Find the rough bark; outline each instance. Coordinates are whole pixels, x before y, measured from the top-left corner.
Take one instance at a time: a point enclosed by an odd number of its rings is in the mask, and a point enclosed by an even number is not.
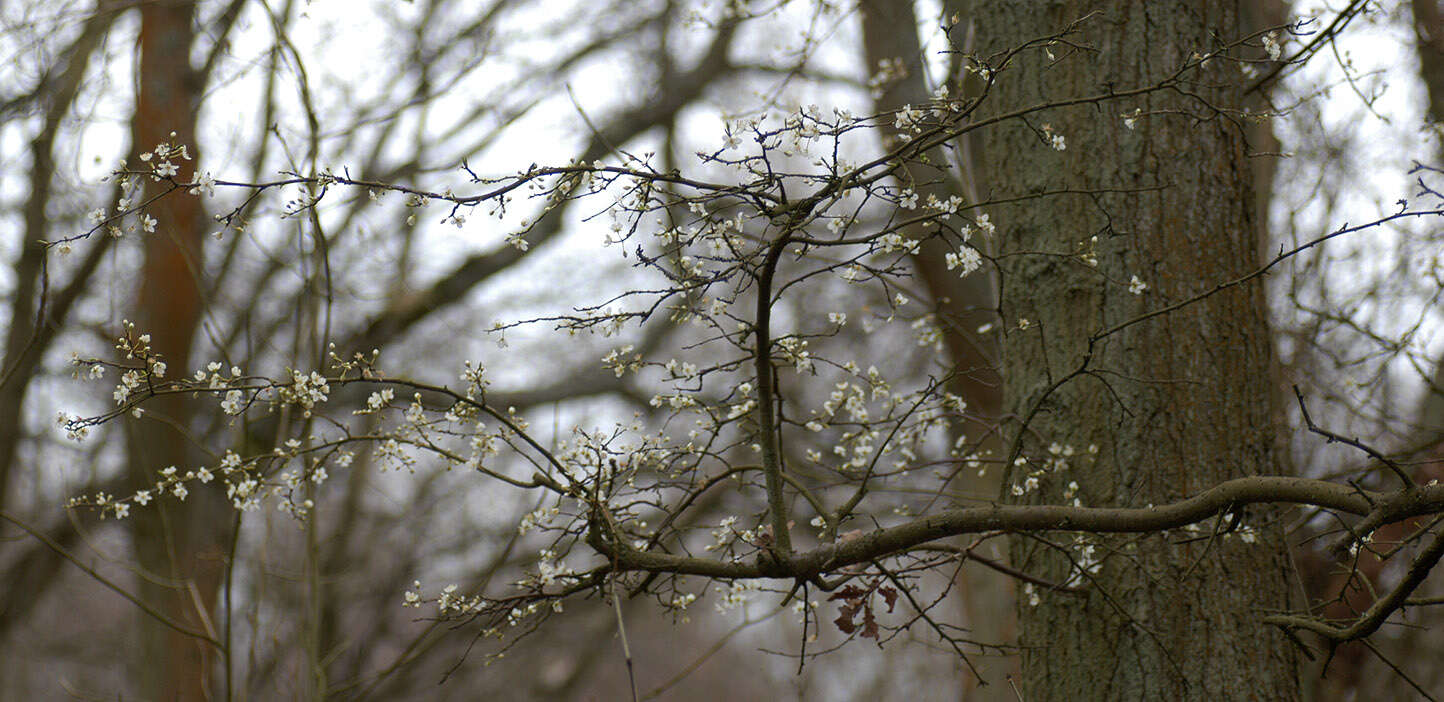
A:
[[[1274,180],[1279,161],[1277,154],[1282,151],[1281,143],[1273,129],[1272,119],[1251,123],[1246,133],[1248,150],[1253,171],[1261,256],[1264,261],[1276,253],[1268,227]],[[1245,35],[1288,24],[1291,7],[1287,0],[1256,0],[1241,4],[1240,33]],[[1271,94],[1276,84],[1266,84],[1246,97],[1245,106],[1253,112],[1272,112],[1276,110]],[[1261,66],[1261,70],[1271,70],[1272,64]]]
[[[1184,90],[1039,112],[991,133],[985,179],[1004,197],[1064,189],[1135,189],[1128,192],[1034,198],[990,210],[999,231],[1005,340],[1005,415],[1024,462],[1011,467],[1010,485],[1021,485],[1031,473],[1040,484],[1017,499],[1022,502],[1062,502],[1072,480],[1084,505],[1146,506],[1198,491],[1229,478],[1277,473],[1282,469],[1272,433],[1271,351],[1262,287],[1250,284],[1096,339],[1098,332],[1248,272],[1259,250],[1254,194],[1241,129],[1214,110],[1242,105],[1242,81],[1233,65],[1217,60],[1194,72]],[[1287,561],[1279,534],[1266,527],[1268,514],[1251,511],[1248,522],[1262,529],[1257,543],[1180,533],[1132,538],[1088,537],[1101,564],[1085,596],[1039,591],[1036,606],[1025,594],[1019,604],[1024,699],[1296,699],[1300,695],[1294,651],[1282,634],[1258,622],[1263,615],[1287,607]],[[997,2],[978,8],[984,55],[1052,34],[1089,13],[1073,43],[1020,53],[999,77],[995,111],[1152,84],[1237,33],[1238,3],[1117,0],[1109,2]],[[1014,539],[1013,565],[1054,582],[1066,581],[1083,548],[1070,534]],[[1068,141],[1064,151],[1051,149],[1045,125]],[[1145,115],[1131,131],[1120,116],[1137,108]],[[1075,255],[1088,247],[1097,251],[1096,268]],[[1149,286],[1142,296],[1129,291],[1133,274]]]

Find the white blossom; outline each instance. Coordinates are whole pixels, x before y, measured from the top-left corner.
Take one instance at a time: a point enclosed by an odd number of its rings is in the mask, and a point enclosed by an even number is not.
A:
[[[216,180],[209,171],[196,176],[188,192],[193,195],[203,195],[206,197],[214,197],[215,193]]]
[[[948,271],[957,268],[961,268],[960,277],[965,277],[979,269],[982,263],[982,258],[976,249],[969,246],[962,246],[958,252],[950,252],[945,255],[945,260]]]

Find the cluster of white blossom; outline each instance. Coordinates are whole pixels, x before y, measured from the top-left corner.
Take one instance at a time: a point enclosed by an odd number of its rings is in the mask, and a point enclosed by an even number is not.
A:
[[[1017,498],[1037,491],[1045,480],[1052,476],[1064,474],[1072,467],[1072,461],[1080,452],[1070,444],[1061,444],[1055,441],[1049,444],[1045,453],[1032,457],[1019,455],[1014,461],[1013,465],[1019,472],[1009,490]],[[1082,506],[1082,501],[1078,496],[1079,486],[1076,481],[1070,479],[1063,490],[1064,499],[1071,499],[1074,506]],[[1083,455],[1091,461],[1098,455],[1099,447],[1095,444],[1090,444]]]
[[[256,464],[244,462],[236,453],[228,450],[214,468],[202,466],[182,472],[175,466],[167,466],[157,471],[157,479],[151,487],[140,489],[127,497],[120,497],[101,491],[92,496],[80,496],[69,499],[69,507],[87,506],[99,509],[102,517],[110,515],[118,519],[128,517],[133,507],[146,507],[154,500],[168,496],[180,501],[186,500],[195,484],[206,485],[218,477],[222,478],[234,507],[239,510],[253,510],[260,504],[262,486],[254,470]],[[273,486],[272,494],[278,494],[287,487],[294,488],[299,481],[295,476],[283,476],[282,484]],[[318,483],[324,480],[324,473],[312,477]]]
[[[629,372],[634,373],[638,371],[644,366],[642,353],[634,353],[635,345],[627,344],[612,350],[601,359],[602,366],[611,370],[619,379]]]
[[[291,373],[291,382],[276,388],[281,403],[298,405],[302,408],[304,417],[310,417],[317,403],[327,402],[330,390],[328,380],[316,370],[307,374],[293,369]]]
[[[889,57],[879,59],[876,69],[869,77],[868,84],[874,98],[881,96],[887,87],[907,77],[909,73],[905,62],[901,58]]]

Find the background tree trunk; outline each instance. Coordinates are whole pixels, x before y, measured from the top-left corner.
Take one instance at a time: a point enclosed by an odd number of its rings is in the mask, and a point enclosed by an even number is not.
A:
[[[196,489],[183,502],[167,496],[157,500],[153,509],[137,510],[132,520],[134,546],[144,572],[140,582],[142,596],[171,618],[200,631],[219,631],[213,608],[225,568],[225,527],[232,522],[231,510],[217,490]],[[139,332],[151,334],[151,348],[168,366],[167,378],[190,373],[192,342],[202,311],[199,276],[202,270],[202,241],[207,223],[200,199],[181,191],[166,195],[148,209],[157,221],[156,232],[146,235],[136,317]],[[177,181],[189,181],[199,159],[195,136],[196,115],[202,88],[188,60],[195,37],[194,2],[161,2],[141,5],[139,92],[133,126],[137,150],[149,151],[162,143],[187,146],[193,161],[171,158],[178,168]],[[170,700],[211,700],[208,683],[216,657],[210,645],[144,617],[138,674],[148,698]],[[132,425],[129,474],[137,490],[154,486],[159,470],[173,465],[182,473],[197,466],[188,395],[163,395],[146,404],[146,416]],[[148,164],[132,161],[132,168],[145,168]],[[168,183],[151,183],[162,190]]]
[[[929,225],[919,224],[905,230],[908,237],[924,241],[913,261],[921,287],[927,291],[945,340],[949,368],[956,373],[948,388],[968,403],[969,418],[953,428],[980,452],[1002,450],[994,429],[1003,402],[997,329],[997,279],[988,267],[963,278],[944,261],[951,244],[929,235]],[[902,69],[873,89],[873,108],[879,114],[893,113],[910,106],[924,109],[932,100],[919,33],[919,20],[913,3],[893,0],[865,0],[859,4],[864,54],[869,70],[881,73],[881,66],[892,65]],[[1005,655],[1001,644],[1015,640],[1015,626],[1009,606],[1013,596],[1011,581],[977,565],[958,570],[957,584],[969,639],[981,645],[979,657],[961,682],[964,695],[972,695],[980,683],[1000,682],[1015,668],[1016,660]],[[926,153],[926,162],[914,161],[905,165],[906,182],[898,187],[912,187],[924,203],[932,196],[943,202],[958,196],[965,202],[977,202],[977,185],[971,181],[978,168],[974,135]],[[956,492],[987,500],[998,493],[999,473],[962,469],[950,484]],[[947,15],[961,20],[950,34],[953,50],[961,52],[971,20],[971,1],[950,0]],[[946,84],[952,97],[973,97],[976,81],[948,75]],[[980,554],[999,562],[1006,559],[1001,539],[980,545]],[[974,241],[990,252],[992,242]],[[883,145],[894,148],[896,141]]]
[[[1248,284],[1089,343],[1096,333],[1240,276],[1253,268],[1259,248],[1254,195],[1240,127],[1216,111],[1241,105],[1241,79],[1233,63],[1215,61],[1191,72],[1182,89],[1040,113],[991,133],[985,178],[1003,198],[1059,190],[1134,190],[1034,198],[988,211],[999,230],[1005,339],[1005,406],[1024,461],[1010,467],[1009,486],[1039,479],[1019,500],[1065,502],[1072,481],[1084,505],[1148,505],[1189,495],[1228,478],[1280,472],[1272,430],[1271,351],[1262,286]],[[1294,652],[1281,633],[1258,623],[1263,614],[1287,607],[1287,557],[1265,513],[1249,513],[1247,522],[1262,529],[1256,544],[1208,533],[1080,540],[1066,534],[1014,540],[1013,565],[1055,582],[1067,581],[1075,563],[1101,562],[1085,596],[1036,591],[1019,597],[1024,699],[1253,699],[1286,700],[1300,696]],[[984,55],[1055,33],[1093,12],[1067,44],[1027,49],[1007,66],[992,113],[1063,98],[1105,94],[1157,81],[1237,35],[1237,2],[989,2],[978,7]],[[1120,116],[1137,108],[1143,113],[1131,131]],[[1149,287],[1140,296],[1129,289],[1134,274]],[[1066,138],[1066,151],[1050,148],[1051,133]],[[1096,250],[1096,268],[1075,254]]]

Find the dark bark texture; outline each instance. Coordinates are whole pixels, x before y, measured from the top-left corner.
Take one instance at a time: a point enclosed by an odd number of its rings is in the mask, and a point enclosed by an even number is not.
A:
[[[1022,503],[1067,503],[1070,482],[1087,506],[1146,506],[1193,494],[1227,479],[1282,471],[1273,435],[1272,363],[1263,288],[1247,284],[1099,338],[1099,332],[1244,275],[1256,264],[1259,231],[1242,127],[1227,112],[1242,105],[1242,80],[1235,64],[1216,60],[1190,70],[1180,89],[1039,112],[990,132],[985,176],[998,198],[1071,190],[989,209],[998,230],[1005,338],[1005,416],[1021,460],[1011,466],[1006,496]],[[1036,605],[1025,592],[1019,599],[1023,699],[1289,700],[1300,696],[1295,653],[1283,635],[1258,620],[1288,606],[1287,556],[1268,512],[1254,511],[1246,521],[1259,530],[1257,542],[1201,531],[1127,537],[1016,537],[1013,566],[1060,584],[1076,574],[1074,563],[1099,561],[1096,572],[1069,583],[1090,585],[1083,596],[1038,590]],[[1087,16],[1069,40],[1019,53],[1000,75],[991,113],[1153,84],[1238,36],[1238,2],[1117,0],[1110,2],[991,2],[978,5],[982,57],[1054,33]],[[1032,476],[1038,485],[1015,497],[1010,488]],[[1148,287],[1138,295],[1128,285],[1135,274]],[[1141,110],[1134,130],[1121,116]],[[1053,134],[1066,138],[1066,150],[1051,147]],[[1077,254],[1090,251],[1098,257],[1093,267]]]

